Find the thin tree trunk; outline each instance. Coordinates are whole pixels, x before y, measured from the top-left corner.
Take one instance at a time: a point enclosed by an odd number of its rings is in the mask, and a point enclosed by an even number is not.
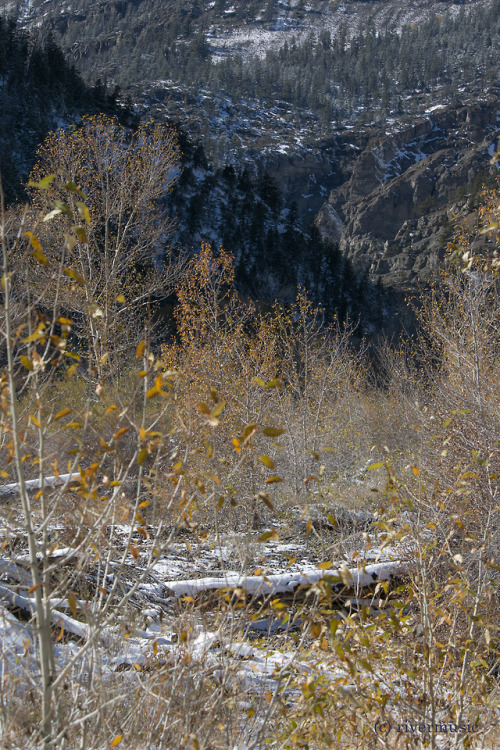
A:
[[[33,525],[31,502],[25,483],[21,439],[21,431],[18,414],[17,397],[14,374],[15,370],[11,314],[9,256],[5,234],[5,213],[3,189],[0,182],[0,204],[1,216],[0,227],[3,262],[3,276],[5,323],[7,358],[7,369],[9,389],[9,404],[10,410],[14,459],[19,486],[19,493],[28,543],[29,559],[34,591],[37,629],[37,637],[40,656],[42,715],[41,727],[42,745],[45,749],[49,746],[52,730],[52,688],[54,656],[51,636],[50,621],[46,616],[46,604],[44,597],[43,581],[37,556],[37,546],[36,531]]]

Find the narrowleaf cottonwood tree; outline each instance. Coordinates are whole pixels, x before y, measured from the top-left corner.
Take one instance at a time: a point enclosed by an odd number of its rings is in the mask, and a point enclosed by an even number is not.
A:
[[[31,185],[43,184],[46,189],[33,191],[33,210],[40,215],[36,234],[30,235],[34,249],[42,255],[20,270],[28,277],[31,289],[43,293],[46,306],[56,305],[76,321],[78,335],[87,339],[90,364],[101,379],[104,364],[126,346],[134,346],[142,336],[140,321],[151,297],[168,293],[179,268],[178,264],[158,260],[165,248],[172,225],[163,208],[162,199],[174,185],[179,172],[179,154],[175,136],[171,128],[159,123],[147,123],[132,134],[114,119],[102,115],[83,119],[83,124],[51,134],[39,150],[37,163],[31,174]],[[73,225],[69,234],[65,225],[65,242],[54,241],[68,217]]]
[[[198,444],[198,460],[211,459],[213,451],[230,464],[239,453],[242,444],[249,445],[248,425],[274,425],[282,435],[279,445],[271,445],[258,434],[250,436],[254,453],[249,453],[234,491],[233,501],[244,499],[243,506],[249,527],[258,524],[262,479],[284,497],[307,497],[331,473],[337,474],[356,460],[349,456],[359,447],[363,413],[360,405],[364,370],[362,355],[351,352],[349,345],[349,329],[325,324],[322,312],[311,304],[303,290],[299,293],[295,304],[286,309],[278,304],[265,315],[250,302],[242,300],[234,287],[234,260],[222,247],[216,255],[208,244],[204,244],[198,257],[190,262],[188,272],[177,287],[178,306],[177,315],[179,342],[163,346],[163,357],[168,366],[181,370],[186,376],[178,386],[185,430],[182,438]],[[270,449],[276,457],[280,454],[280,478],[272,474],[276,462],[267,454]],[[213,430],[223,409],[224,418],[219,430]],[[319,456],[325,447],[329,456]]]
[[[0,479],[17,480],[1,490],[2,562],[23,579],[12,588],[1,579],[0,610],[7,606],[20,609],[30,621],[25,649],[34,658],[19,666],[27,677],[34,716],[26,711],[31,736],[21,744],[19,733],[10,747],[74,748],[70,735],[80,737],[79,747],[87,747],[87,731],[103,705],[123,704],[123,689],[110,698],[97,688],[96,672],[90,665],[105,631],[125,626],[127,634],[132,621],[128,605],[160,556],[162,520],[155,517],[149,526],[143,514],[155,495],[156,463],[164,451],[163,424],[172,425],[168,416],[172,384],[168,374],[162,374],[144,340],[136,347],[135,372],[124,404],[117,387],[107,398],[109,406],[103,420],[102,409],[90,409],[90,399],[74,399],[75,364],[68,369],[65,363],[80,359],[68,346],[73,321],[59,315],[58,292],[66,276],[82,286],[77,269],[47,259],[33,230],[7,234],[2,190],[0,181],[0,245],[3,281],[0,290],[0,334],[6,352],[0,377]],[[54,274],[53,308],[40,312],[41,297],[26,290],[22,314],[11,304],[21,293],[20,262],[26,266],[31,258]],[[7,726],[17,723],[10,699],[19,700],[16,676],[2,672],[0,731],[3,743]],[[27,567],[19,566],[6,547],[12,530],[27,548]],[[64,235],[72,236],[71,219],[65,207],[62,217],[54,210],[50,220],[59,226],[59,241],[54,247],[64,243]],[[134,519],[124,540],[115,533],[116,520]],[[133,534],[151,543],[146,558],[136,565],[140,554]],[[55,650],[67,635],[77,639],[64,654]],[[80,699],[68,700],[69,692],[81,685]],[[78,207],[85,218],[89,209],[82,200]],[[127,569],[132,575],[131,585],[123,585]],[[125,435],[131,438],[121,451]],[[79,194],[71,185],[66,191]],[[29,691],[23,684],[22,697]],[[42,191],[49,183],[42,180]],[[5,697],[9,685],[10,698]]]
[[[190,261],[187,271],[176,288],[179,303],[176,315],[180,342],[162,345],[163,357],[168,366],[181,370],[185,376],[177,385],[183,426],[182,441],[197,445],[200,464],[209,464],[214,454],[229,464],[242,463],[233,490],[226,487],[235,505],[237,495],[246,499],[243,507],[248,523],[252,524],[255,517],[255,497],[262,484],[263,464],[245,448],[259,442],[257,424],[272,424],[271,407],[275,400],[275,387],[265,387],[270,383],[276,385],[276,374],[279,363],[276,358],[272,325],[260,315],[251,301],[243,301],[234,287],[234,258],[221,247],[216,255],[208,243],[203,243],[199,255]],[[269,442],[264,439],[262,449],[267,451]],[[219,415],[224,415],[219,426]]]

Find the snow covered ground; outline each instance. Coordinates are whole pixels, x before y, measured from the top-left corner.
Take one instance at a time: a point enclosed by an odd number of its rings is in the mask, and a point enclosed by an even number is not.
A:
[[[140,614],[125,640],[121,629],[111,621],[99,631],[92,653],[99,653],[102,668],[110,672],[137,667],[145,668],[149,663],[173,654],[179,648],[178,631],[181,617],[178,602],[187,607],[202,593],[212,592],[217,596],[251,596],[254,604],[240,615],[237,632],[228,628],[226,620],[213,631],[199,616],[185,645],[191,658],[215,668],[222,657],[231,659],[238,666],[234,674],[248,686],[267,684],[277,670],[285,668],[296,656],[288,637],[291,631],[307,633],[307,623],[290,603],[279,613],[270,613],[262,603],[280,595],[298,597],[313,585],[325,580],[339,595],[339,617],[344,616],[347,596],[341,592],[351,591],[352,602],[361,599],[367,586],[372,592],[379,582],[393,580],[406,574],[408,564],[395,559],[396,548],[380,549],[375,528],[367,537],[371,538],[369,557],[378,561],[365,563],[359,555],[355,565],[328,561],[317,564],[317,553],[305,537],[298,541],[271,540],[259,541],[261,535],[235,535],[220,542],[211,534],[195,545],[178,539],[170,540],[142,583],[137,586],[137,596],[142,603]],[[0,558],[0,668],[3,674],[13,676],[24,671],[36,669],[36,640],[32,624],[26,621],[36,609],[27,557],[22,542],[15,555]],[[89,608],[84,601],[72,601],[69,595],[67,599],[53,598],[52,605],[54,628],[67,636],[54,647],[60,670],[73,660],[74,669],[79,675],[90,655],[85,643],[95,638],[85,611]],[[73,547],[54,547],[50,550],[50,561],[61,566],[78,565],[84,555]],[[243,573],[232,569],[239,556],[238,547],[251,545],[259,560],[259,568]],[[124,585],[133,585],[134,578],[149,561],[151,542],[143,538],[135,572],[129,567],[121,572]],[[126,544],[132,527],[122,523],[115,526],[109,536]],[[283,639],[283,649],[255,643],[255,636],[266,636]],[[299,663],[296,668],[306,671],[312,667]],[[3,536],[13,533],[11,523]],[[107,576],[109,584],[114,579],[112,574]],[[74,661],[80,649],[81,659]]]
[[[78,704],[86,701],[93,680],[110,703],[119,706],[140,690],[150,702],[155,695],[154,680],[184,683],[189,696],[188,672],[198,682],[207,678],[212,687],[232,694],[239,718],[242,750],[255,741],[273,700],[281,700],[289,711],[300,704],[309,684],[343,697],[373,685],[373,667],[360,655],[360,667],[353,669],[348,650],[354,639],[363,646],[364,632],[383,638],[384,618],[396,612],[411,639],[413,614],[386,593],[401,582],[407,583],[417,551],[404,529],[419,520],[410,513],[400,515],[399,526],[379,522],[377,514],[364,510],[316,505],[290,508],[270,531],[228,531],[220,536],[212,529],[171,528],[161,542],[152,526],[144,525],[142,536],[135,533],[134,526],[123,519],[101,531],[107,556],[103,560],[91,549],[54,543],[46,556],[53,569],[52,625],[56,680],[63,676],[68,694],[75,696],[74,721],[80,721]],[[35,601],[23,530],[10,492],[4,503],[3,538],[9,541],[0,555],[0,673],[7,695],[25,696],[38,689],[40,678],[34,611]],[[376,680],[391,697],[386,709],[396,710],[397,699],[418,689],[403,672],[395,684],[390,651],[377,667]],[[116,584],[116,611],[102,604]],[[65,530],[54,522],[50,530],[54,539]],[[433,529],[422,527],[420,539],[432,538]],[[134,555],[123,558],[132,539]],[[78,596],[72,591],[83,581]],[[435,747],[447,747],[444,738]]]

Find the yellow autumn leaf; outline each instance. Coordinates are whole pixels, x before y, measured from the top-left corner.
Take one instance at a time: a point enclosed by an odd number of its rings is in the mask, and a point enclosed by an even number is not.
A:
[[[83,199],[85,199],[85,195],[83,192],[74,181],[69,181],[62,187],[69,192],[75,193],[79,195]]]
[[[64,271],[65,275],[72,279],[78,283],[85,285],[85,281],[83,277],[79,272],[74,269],[70,268],[65,268]]]
[[[71,413],[73,409],[67,408],[65,408],[56,413],[55,417],[54,415],[54,420],[57,420]]]
[[[140,360],[142,357],[145,351],[146,347],[146,343],[143,339],[137,346],[136,351],[136,360]]]
[[[20,358],[20,359],[23,365],[27,370],[32,371],[34,369],[32,361],[27,357],[23,355]]]
[[[77,239],[72,235],[70,234],[66,234],[64,240],[65,248],[70,252],[72,251],[77,241]]]
[[[283,434],[286,430],[269,426],[265,427],[262,431],[263,435],[267,436],[268,437],[277,437]]]
[[[118,440],[119,438],[120,437],[129,430],[129,427],[123,427],[116,431],[116,432],[113,436],[113,440]]]
[[[245,428],[242,439],[242,442],[247,442],[256,432],[259,426],[255,423],[249,423]]]
[[[55,174],[50,174],[42,178],[41,182],[28,181],[28,187],[33,187],[37,188],[41,190],[47,190],[52,182],[56,176]]]
[[[71,594],[68,594],[67,598],[68,604],[71,610],[73,617],[76,618],[77,614],[77,606],[75,597]]]
[[[263,464],[268,468],[270,469],[274,469],[275,467],[275,463],[269,456],[265,455],[260,455],[260,459]]]
[[[75,233],[80,241],[85,244],[86,244],[88,240],[86,231],[84,227],[82,226],[73,226],[72,228]]]
[[[223,410],[225,406],[226,402],[222,399],[212,411],[211,413],[211,417],[214,418],[219,416]]]
[[[281,477],[277,476],[272,476],[265,480],[267,485],[268,484],[279,483],[283,481]]]
[[[142,448],[139,452],[137,456],[137,463],[140,467],[143,464],[146,459],[148,455],[148,452],[146,448]]]
[[[90,213],[88,208],[85,203],[81,202],[77,202],[76,204],[77,206],[78,212],[80,216],[85,222],[88,225],[90,225],[91,221]]]
[[[37,251],[41,251],[42,249],[41,243],[38,239],[33,233],[28,231],[29,232],[25,232],[25,237],[26,235],[29,239],[30,243],[35,250]]]

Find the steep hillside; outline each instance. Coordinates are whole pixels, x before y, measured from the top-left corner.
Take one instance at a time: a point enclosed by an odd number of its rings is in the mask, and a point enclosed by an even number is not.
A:
[[[461,7],[488,7],[490,0],[423,0],[417,3],[402,3],[397,0],[244,0],[166,0],[77,0],[71,3],[61,3],[56,0],[3,0],[0,4],[9,13],[17,13],[28,25],[41,26],[58,34],[66,50],[71,51],[77,59],[85,60],[94,73],[102,69],[102,63],[123,59],[126,47],[130,63],[129,78],[142,74],[132,64],[142,57],[149,57],[146,45],[161,42],[167,45],[176,40],[195,47],[199,42],[195,35],[205,35],[208,46],[204,52],[222,58],[240,52],[247,58],[292,41],[299,43],[309,35],[327,31],[334,34],[342,28],[351,37],[366,25],[383,32],[387,29],[401,30],[404,24],[422,23],[436,16],[456,15]],[[119,75],[125,71],[107,67],[110,76]],[[150,59],[150,71],[159,63]]]
[[[471,0],[467,3],[439,2],[400,3],[396,0],[336,2],[295,0],[228,2],[142,0],[109,2],[82,0],[67,5],[51,0],[33,0],[17,10],[26,28],[38,29],[42,36],[52,35],[87,79],[102,78],[126,88],[135,85],[135,99],[159,99],[171,117],[186,105],[193,106],[193,120],[201,120],[203,128],[213,131],[214,119],[227,140],[226,150],[235,152],[238,147],[267,147],[257,139],[267,132],[277,147],[275,136],[279,134],[282,147],[293,151],[301,145],[289,131],[305,129],[298,141],[316,141],[343,122],[382,120],[422,111],[439,88],[441,99],[451,97],[462,85],[481,87],[498,77],[499,0]],[[1,0],[0,6],[14,12],[13,0]],[[261,127],[263,113],[268,127]]]
[[[235,0],[186,0],[121,0],[114,2],[83,0],[65,4],[50,0],[15,3],[11,0],[0,0],[0,7],[19,14],[25,26],[54,37],[88,81],[100,78],[124,88],[143,112],[176,120],[193,136],[200,138],[211,161],[217,166],[245,163],[274,171],[280,179],[286,171],[286,192],[311,216],[332,187],[331,168],[320,163],[334,159],[327,143],[346,126],[398,128],[436,103],[450,103],[465,92],[476,95],[498,82],[500,19],[500,0],[472,0],[468,2],[424,0],[418,3],[402,3],[397,0],[327,2],[323,0]],[[293,168],[283,167],[283,155],[293,160]],[[302,207],[303,195],[312,197],[311,205]]]
[[[267,171],[256,179],[244,166],[236,169],[231,166],[216,170],[208,163],[201,145],[195,147],[181,131],[179,135],[182,152],[182,172],[178,183],[168,199],[168,213],[176,219],[176,227],[171,242],[174,247],[184,248],[191,254],[197,253],[202,242],[210,242],[215,250],[222,246],[234,257],[237,287],[242,294],[260,300],[267,308],[277,299],[290,303],[295,299],[298,286],[306,288],[312,301],[322,303],[328,318],[335,316],[342,322],[349,318],[359,324],[357,332],[371,335],[386,327],[397,302],[398,294],[368,280],[367,274],[354,272],[352,264],[327,237],[323,240],[315,226],[306,226],[300,221],[297,203],[286,204],[278,184]]]
[[[0,17],[0,170],[7,203],[23,196],[22,184],[26,179],[34,161],[36,150],[49,131],[68,123],[76,121],[85,113],[105,112],[119,116],[124,121],[131,122],[131,112],[117,104],[117,93],[110,94],[102,84],[93,87],[86,85],[78,71],[66,61],[59,47],[50,39],[44,44],[18,28],[13,20],[7,21]]]
[[[493,179],[499,169],[491,160],[500,132],[500,106],[499,92],[464,106],[458,102],[447,108],[436,108],[410,126],[389,135],[379,135],[353,145],[347,159],[344,184],[332,190],[315,221],[324,239],[340,243],[340,248],[352,261],[357,270],[367,272],[369,276],[400,287],[415,281],[426,281],[433,275],[453,230],[451,222],[454,215],[465,215],[474,208],[474,198],[483,183]],[[356,148],[358,153],[354,159],[352,152]]]

